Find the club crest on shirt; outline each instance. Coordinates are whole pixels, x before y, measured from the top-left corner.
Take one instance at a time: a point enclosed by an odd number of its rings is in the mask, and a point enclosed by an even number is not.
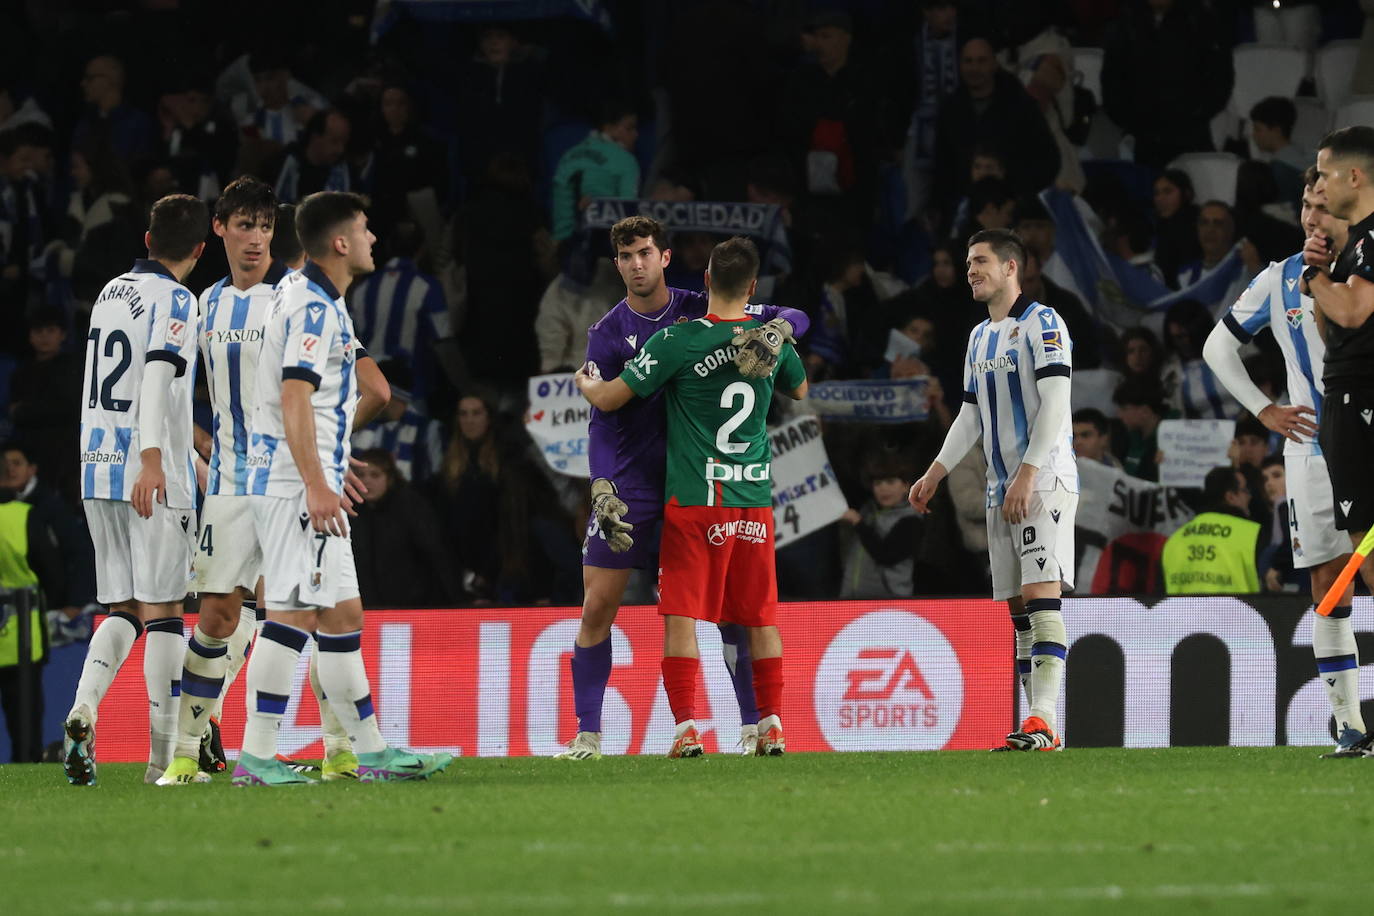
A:
[[[1008,336],[1008,343],[1018,340],[1019,336],[1019,326],[1014,326]]]
[[[1303,319],[1303,311],[1300,307],[1287,309],[1285,311],[1286,318],[1289,325],[1294,328],[1298,328],[1301,324]]]

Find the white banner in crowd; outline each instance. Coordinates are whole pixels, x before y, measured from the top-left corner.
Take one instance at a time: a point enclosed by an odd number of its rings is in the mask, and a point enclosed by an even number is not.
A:
[[[822,438],[820,422],[815,417],[805,416],[769,430],[772,453],[771,477],[775,526],[775,546],[782,546],[837,521],[849,507],[829,463]]]
[[[817,414],[827,420],[878,423],[903,423],[924,421],[928,416],[928,377],[894,380],[870,379],[820,382],[810,387],[807,401]]]
[[[1079,593],[1089,592],[1100,559],[1106,546],[1122,535],[1139,532],[1154,532],[1168,537],[1195,514],[1182,500],[1174,489],[1128,475],[1122,470],[1092,460],[1079,458],[1077,462],[1080,481],[1079,500],[1074,524],[1078,548],[1075,587]]]
[[[1165,486],[1192,488],[1201,488],[1207,473],[1219,466],[1229,466],[1231,462],[1228,453],[1234,437],[1235,421],[1223,419],[1199,419],[1195,420],[1163,420],[1157,428],[1157,440],[1162,459],[1159,465],[1160,483]]]
[[[585,478],[589,476],[588,451],[588,426],[591,408],[576,387],[571,372],[530,377],[528,385],[529,407],[525,417],[526,429],[553,470],[571,476]]]

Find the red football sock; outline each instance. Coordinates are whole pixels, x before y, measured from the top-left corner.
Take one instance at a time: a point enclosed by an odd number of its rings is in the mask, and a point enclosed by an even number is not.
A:
[[[761,719],[771,715],[780,715],[783,687],[784,683],[781,657],[753,659],[753,681],[759,715]]]
[[[694,707],[697,679],[700,663],[698,658],[687,657],[665,656],[662,660],[661,667],[664,685],[675,720],[679,724],[694,717]]]

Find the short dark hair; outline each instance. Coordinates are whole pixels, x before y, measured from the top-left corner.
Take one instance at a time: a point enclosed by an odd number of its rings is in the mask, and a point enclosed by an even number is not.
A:
[[[1268,441],[1271,432],[1256,417],[1244,413],[1237,421],[1233,436],[1237,440],[1244,436],[1249,436]]]
[[[1260,466],[1260,470],[1262,471],[1274,466],[1284,467],[1286,472],[1286,466],[1284,456],[1279,453],[1271,453],[1262,460]]]
[[[659,222],[647,216],[637,215],[623,218],[615,223],[610,230],[610,240],[613,252],[618,252],[621,247],[631,246],[636,238],[650,238],[659,251],[665,251],[669,248],[666,231]]]
[[[1315,164],[1307,167],[1303,175],[1304,190],[1314,187],[1319,173]]]
[[[36,330],[41,328],[56,327],[64,331],[68,330],[68,319],[63,307],[50,305],[37,308],[30,314],[27,324],[29,330]]]
[[[318,258],[329,253],[331,243],[339,226],[354,219],[359,213],[364,213],[370,204],[364,195],[343,191],[319,191],[308,196],[298,204],[295,216],[295,227],[301,246],[309,257]]]
[[[1026,249],[1024,244],[1015,232],[1005,229],[987,229],[974,233],[968,240],[967,247],[971,249],[975,244],[988,243],[997,257],[1003,263],[1014,260],[1020,269],[1026,263]]]
[[[1360,158],[1369,163],[1374,163],[1374,126],[1356,125],[1337,129],[1327,134],[1320,142],[1319,149],[1329,149],[1332,156],[1337,158],[1354,157]]]
[[[1160,178],[1166,180],[1179,189],[1184,199],[1184,204],[1193,203],[1195,196],[1195,189],[1190,175],[1181,169],[1167,169],[1161,173]]]
[[[1110,428],[1108,419],[1101,411],[1094,408],[1083,408],[1072,413],[1072,424],[1088,423],[1093,425],[1099,434],[1107,434]]]
[[[332,115],[336,115],[345,119],[351,127],[354,119],[345,111],[336,107],[318,109],[310,118],[305,125],[302,138],[303,143],[307,142],[316,136],[322,135],[326,132],[328,118]]]
[[[226,226],[235,213],[242,212],[253,218],[275,223],[278,200],[272,187],[264,182],[250,175],[245,175],[235,179],[226,186],[215,205],[213,219]]]
[[[21,441],[17,440],[9,440],[0,445],[0,455],[12,452],[17,452],[21,454],[29,464],[36,464],[35,458],[32,449]]]
[[[1251,109],[1249,115],[1251,121],[1278,128],[1285,139],[1290,138],[1297,120],[1297,108],[1290,99],[1271,95],[1259,101]]]
[[[381,470],[388,479],[389,488],[396,486],[401,479],[394,455],[385,448],[370,448],[354,453],[353,457],[363,462],[374,466]]]
[[[711,290],[724,297],[735,298],[748,294],[750,284],[757,278],[760,262],[758,249],[752,241],[742,236],[735,236],[719,243],[713,248],[707,269],[711,279]]]
[[[1162,417],[1165,411],[1163,392],[1159,381],[1139,376],[1130,376],[1119,383],[1113,393],[1113,403],[1119,406],[1147,406]]]
[[[149,255],[155,259],[174,262],[184,260],[192,256],[198,246],[204,242],[208,230],[209,216],[206,204],[194,196],[179,193],[166,196],[155,202],[151,210],[148,230],[149,238]]]
[[[629,116],[637,114],[634,106],[626,99],[614,98],[603,101],[599,104],[597,110],[597,127],[603,127],[615,124]]]
[[[1209,507],[1224,505],[1225,497],[1239,489],[1238,478],[1241,472],[1231,466],[1218,466],[1209,471],[1204,478],[1203,489],[1204,505]]]
[[[276,210],[273,236],[270,246],[270,254],[273,259],[284,263],[293,262],[299,258],[303,250],[296,229],[296,206],[292,204],[278,203]]]

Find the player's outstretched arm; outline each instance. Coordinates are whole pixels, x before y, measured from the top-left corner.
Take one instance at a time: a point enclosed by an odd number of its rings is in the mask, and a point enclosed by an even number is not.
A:
[[[362,429],[371,423],[389,403],[391,396],[390,386],[374,359],[369,356],[363,356],[357,359],[356,370],[359,389],[359,400],[355,414],[354,429]]]
[[[589,402],[599,410],[609,412],[617,410],[629,402],[635,395],[627,383],[618,377],[609,381],[591,378],[585,365],[577,371],[574,377],[579,389]]]
[[[1316,415],[1310,408],[1303,406],[1286,406],[1274,404],[1253,382],[1245,368],[1239,352],[1244,341],[1238,339],[1234,330],[1224,321],[1215,326],[1204,344],[1203,357],[1208,366],[1227,389],[1246,410],[1263,422],[1266,427],[1295,442],[1302,443],[1301,435],[1315,437],[1318,428],[1309,417]]]

